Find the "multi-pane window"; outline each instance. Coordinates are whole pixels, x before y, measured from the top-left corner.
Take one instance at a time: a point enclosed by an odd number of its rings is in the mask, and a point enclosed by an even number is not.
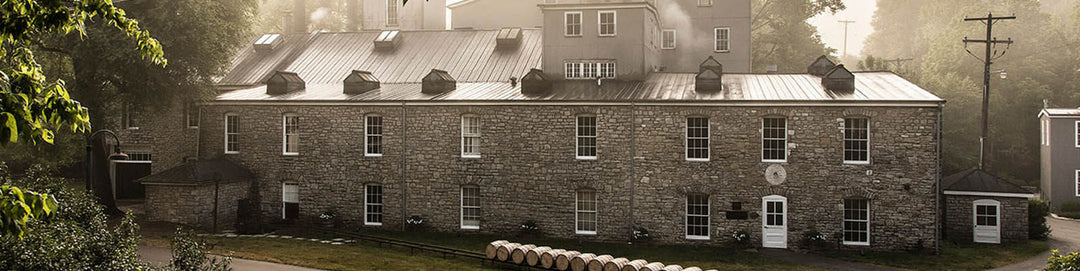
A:
[[[138,129],[141,123],[140,112],[132,105],[128,104],[123,107],[122,121],[124,128],[129,129]]]
[[[983,205],[975,204],[975,222],[977,226],[997,226],[998,206],[994,205]]]
[[[142,151],[129,151],[125,153],[128,155],[128,161],[152,161],[152,156],[150,152]]]
[[[765,201],[765,221],[767,226],[784,226],[786,220],[785,220],[784,201]]]
[[[686,239],[709,239],[710,210],[709,196],[704,194],[689,194],[686,199],[687,203],[686,208]]]
[[[709,119],[702,117],[690,117],[686,119],[686,160],[708,160],[710,156]]]
[[[1080,197],[1080,170],[1076,170],[1075,173],[1075,179],[1074,177],[1075,185],[1075,195],[1078,197]]]
[[[786,162],[787,132],[786,118],[763,118],[762,137],[762,160],[768,162]]]
[[[596,159],[597,155],[597,125],[595,116],[578,116],[577,119],[577,134],[576,132],[577,146],[576,157],[579,159]]]
[[[383,119],[381,116],[373,115],[365,116],[365,156],[381,156],[383,152],[382,148],[383,128]]]
[[[283,205],[282,210],[282,218],[288,220],[294,219],[298,216],[299,210],[299,193],[298,195],[299,185],[292,183],[284,183],[282,188],[282,201]]]
[[[869,163],[869,121],[865,118],[846,118],[844,121],[844,163]]]
[[[297,115],[287,114],[283,116],[283,153],[287,155],[294,155],[298,154],[299,148],[299,118]]]
[[[1047,118],[1040,121],[1041,127],[1041,131],[1040,129],[1041,137],[1040,135],[1042,145],[1050,145],[1049,142],[1049,118]]]
[[[565,63],[565,73],[566,79],[595,79],[598,77],[605,79],[614,79],[616,75],[616,66],[614,60],[573,60]]]
[[[577,234],[596,234],[597,230],[597,195],[595,191],[591,190],[579,190],[576,194],[576,225],[575,229]]]
[[[225,153],[229,154],[238,153],[240,150],[238,142],[239,140],[239,120],[237,115],[233,114],[225,114]]]
[[[383,217],[383,193],[382,186],[378,184],[369,184],[365,186],[365,225],[382,225]]]
[[[1075,140],[1074,142],[1076,147],[1080,148],[1080,121],[1076,121],[1075,124],[1075,129],[1074,127],[1075,134],[1074,138]]]
[[[480,205],[481,201],[480,192],[480,188],[476,186],[467,186],[462,187],[461,196],[461,229],[480,229],[480,215],[481,209]]]
[[[730,52],[730,28],[725,27],[723,28],[714,28],[714,52]]]
[[[615,62],[603,62],[598,64],[599,66],[599,72],[598,76],[602,78],[608,79],[612,79],[615,78]]]
[[[712,6],[713,4],[713,0],[698,0],[697,2],[698,6]]]
[[[476,158],[481,156],[480,148],[481,128],[479,116],[473,115],[466,115],[462,117],[461,127],[462,131],[462,157]]]
[[[198,128],[199,124],[199,107],[194,103],[188,103],[185,107],[186,126],[190,128]]]
[[[400,5],[398,0],[387,0],[386,21],[386,26],[398,26],[398,9]]]
[[[582,36],[582,12],[565,12],[564,15],[564,36]]]
[[[869,245],[869,200],[865,199],[844,199],[843,240],[844,244],[857,245]]]
[[[616,36],[616,29],[617,17],[615,11],[598,11],[598,27],[600,36]]]
[[[663,30],[662,35],[661,49],[675,49],[676,45],[676,30]]]

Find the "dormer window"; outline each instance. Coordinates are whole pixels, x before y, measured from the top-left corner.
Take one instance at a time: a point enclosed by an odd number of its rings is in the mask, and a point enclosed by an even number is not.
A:
[[[616,11],[598,11],[598,22],[599,36],[616,36],[616,26],[617,20]]]
[[[582,12],[565,12],[564,15],[564,36],[582,36]]]

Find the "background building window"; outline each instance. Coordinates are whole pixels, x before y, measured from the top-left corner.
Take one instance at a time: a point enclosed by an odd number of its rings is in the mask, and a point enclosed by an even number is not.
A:
[[[688,194],[686,200],[687,200],[686,211],[686,239],[704,240],[709,239],[710,217],[710,211],[709,196],[702,194]]]
[[[597,231],[597,195],[595,191],[589,190],[579,190],[576,194],[576,225],[575,229],[577,234],[595,235]]]
[[[714,52],[730,52],[730,28],[714,28]]]
[[[1076,170],[1075,175],[1074,182],[1075,180],[1075,195],[1078,197],[1080,197],[1080,170]]]
[[[617,17],[615,11],[598,11],[598,27],[600,36],[616,36],[616,31]]]
[[[710,157],[710,150],[709,119],[700,117],[689,117],[686,121],[686,160],[708,160]]]
[[[461,127],[462,131],[462,157],[476,158],[481,156],[480,147],[481,131],[480,118],[475,115],[464,115],[462,119]]]
[[[225,153],[230,154],[239,153],[240,149],[238,143],[239,138],[238,121],[238,116],[234,114],[226,114],[225,119]]]
[[[283,207],[282,212],[282,218],[286,220],[292,220],[298,218],[299,208],[299,197],[298,192],[299,188],[298,184],[292,183],[283,183],[282,196]]]
[[[713,4],[713,0],[698,0],[697,2],[698,6],[712,6]]]
[[[762,134],[763,138],[762,149],[763,153],[762,158],[764,162],[786,162],[787,129],[786,128],[786,118],[763,118],[763,125]]]
[[[298,154],[299,144],[299,118],[297,115],[287,114],[283,116],[283,153],[287,155],[294,155]]]
[[[133,105],[127,104],[123,106],[122,120],[122,124],[124,128],[129,129],[138,129],[141,124],[140,112]]]
[[[564,15],[565,32],[564,33],[565,36],[582,36],[582,30],[581,26],[582,22],[582,12],[565,12]]]
[[[869,121],[865,118],[846,118],[844,126],[844,163],[869,163]]]
[[[398,9],[400,5],[399,0],[387,0],[386,25],[389,26],[398,26]]]
[[[376,225],[374,226],[382,225],[383,217],[383,197],[382,186],[378,184],[369,184],[365,186],[365,225]]]
[[[462,187],[461,198],[461,229],[480,229],[480,219],[481,205],[480,188],[476,186],[467,186]]]
[[[194,103],[188,103],[185,107],[186,125],[190,128],[198,128],[199,124],[199,107]]]
[[[577,152],[576,157],[579,159],[596,159],[597,155],[597,125],[595,116],[577,116]]]
[[[127,151],[125,152],[128,156],[128,161],[152,161],[152,156],[150,152],[144,151]]]
[[[612,60],[570,60],[565,63],[565,73],[566,79],[595,79],[599,77],[603,79],[614,79],[616,75],[616,63]]]
[[[383,153],[382,147],[383,127],[383,120],[381,116],[370,115],[365,118],[365,156],[381,156]]]
[[[1079,148],[1080,148],[1080,121],[1076,121],[1075,124],[1075,137],[1074,135],[1075,142],[1075,146]]]
[[[1040,134],[1041,132],[1041,144],[1044,145],[1049,145],[1049,120],[1048,118],[1040,121],[1041,127]]]
[[[676,30],[663,30],[662,35],[662,39],[661,48],[664,49],[675,49],[676,45]]]
[[[844,199],[843,239],[844,244],[851,245],[869,245],[869,200],[863,199]]]

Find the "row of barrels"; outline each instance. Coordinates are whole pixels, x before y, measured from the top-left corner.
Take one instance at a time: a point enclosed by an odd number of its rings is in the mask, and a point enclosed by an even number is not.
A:
[[[703,271],[697,267],[684,268],[678,265],[665,265],[659,262],[649,262],[643,259],[631,260],[624,258],[616,258],[610,255],[598,255],[576,251],[560,249],[554,249],[550,247],[527,244],[513,243],[506,240],[497,240],[488,244],[485,250],[486,257],[495,260],[555,270],[588,271]]]

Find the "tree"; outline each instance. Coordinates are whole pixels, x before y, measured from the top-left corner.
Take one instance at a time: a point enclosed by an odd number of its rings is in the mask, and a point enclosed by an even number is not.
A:
[[[835,49],[827,48],[821,40],[815,28],[806,21],[810,18],[825,12],[835,12],[845,8],[841,0],[753,0],[752,5],[751,31],[753,47],[752,52],[752,66],[760,72],[768,65],[777,65],[780,72],[803,72],[806,66],[819,56],[833,54]]]

